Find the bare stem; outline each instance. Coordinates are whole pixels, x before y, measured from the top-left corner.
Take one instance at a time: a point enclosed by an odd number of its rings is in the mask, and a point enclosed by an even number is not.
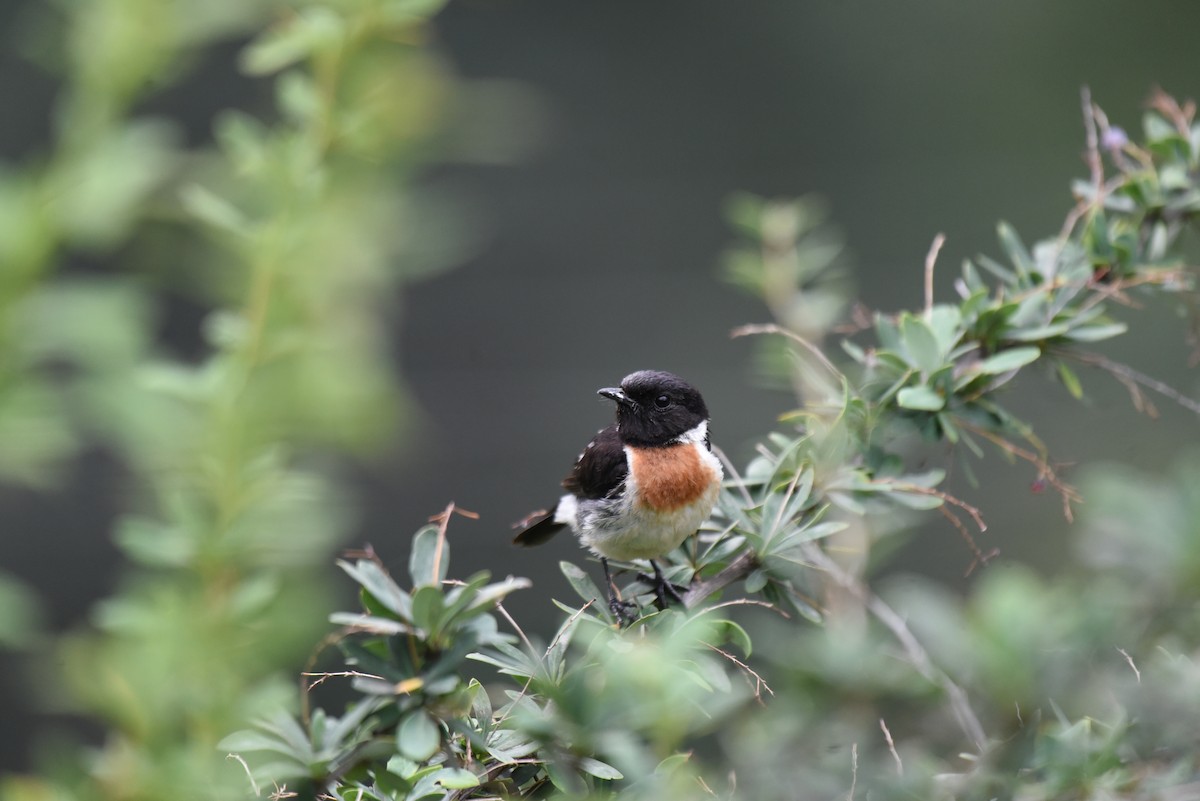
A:
[[[856,597],[893,635],[901,645],[914,668],[929,681],[940,686],[947,695],[952,710],[961,728],[980,751],[984,750],[987,738],[981,723],[971,707],[966,692],[947,674],[934,664],[928,653],[913,634],[902,617],[854,577],[845,571],[818,547],[808,542],[804,547],[805,556],[814,566],[826,572],[833,581]]]

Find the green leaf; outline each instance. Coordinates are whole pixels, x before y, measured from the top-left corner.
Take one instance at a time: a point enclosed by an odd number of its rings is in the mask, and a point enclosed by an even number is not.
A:
[[[439,726],[428,713],[421,709],[417,709],[408,715],[399,725],[396,737],[397,750],[403,756],[416,762],[423,762],[431,758],[437,751],[441,743],[441,736]]]
[[[1017,369],[1038,359],[1041,353],[1039,348],[1032,346],[1025,346],[1008,349],[982,360],[978,366],[979,371],[985,374],[998,374]]]
[[[939,350],[939,359],[944,360],[944,355],[950,352],[962,337],[962,314],[958,306],[945,304],[940,304],[931,308],[927,323],[935,336]]]
[[[904,408],[923,411],[938,411],[945,407],[945,399],[930,387],[922,385],[917,387],[906,387],[897,394],[897,403]]]
[[[199,220],[217,229],[239,234],[245,233],[248,227],[246,218],[240,210],[230,202],[198,184],[189,184],[180,189],[180,200],[185,210]]]
[[[1083,398],[1083,392],[1081,384],[1077,376],[1071,368],[1063,362],[1059,361],[1057,364],[1057,371],[1060,378],[1070,394],[1077,400]]]
[[[579,768],[584,772],[597,778],[605,780],[619,780],[624,778],[623,774],[614,767],[608,764],[589,757],[582,757],[579,761]]]
[[[435,781],[443,787],[449,789],[463,789],[480,786],[480,780],[472,771],[460,768],[446,768],[436,774]]]
[[[359,583],[365,592],[369,593],[383,608],[394,613],[403,620],[412,620],[412,597],[400,588],[380,565],[373,561],[363,559],[352,564],[343,560],[337,560],[338,566]]]
[[[269,29],[243,51],[241,60],[242,68],[250,75],[264,75],[272,73],[308,57],[316,52],[335,46],[340,42],[344,29],[344,24],[340,16],[327,7],[311,7],[302,12],[289,16],[281,23]]]
[[[766,573],[762,569],[758,569],[751,572],[745,579],[744,585],[746,593],[755,594],[762,590],[766,585],[768,578]]]
[[[1005,333],[1004,337],[1012,341],[1030,342],[1047,340],[1065,334],[1069,329],[1069,325],[1065,323],[1056,323],[1027,329],[1013,329]]]
[[[574,564],[566,561],[560,561],[560,569],[578,595],[586,602],[594,601],[598,602],[607,597],[600,590],[587,573]]]
[[[1021,277],[1028,276],[1036,271],[1032,257],[1013,227],[1006,222],[1001,221],[997,227],[997,232],[1001,246]]]
[[[419,627],[431,633],[437,629],[441,619],[444,606],[444,597],[440,587],[430,586],[424,586],[417,589],[413,596],[413,609],[412,614],[413,622]]]
[[[720,620],[717,624],[724,640],[730,641],[734,644],[742,651],[745,656],[749,657],[752,652],[752,642],[750,637],[743,627],[733,621],[727,620]]]
[[[441,534],[439,526],[427,525],[414,534],[409,563],[410,574],[414,587],[429,585],[439,586],[448,574],[449,554],[449,544]]]
[[[1087,342],[1099,341],[1123,334],[1129,329],[1125,323],[1117,323],[1094,325],[1074,328],[1063,334],[1064,338],[1072,341]]]
[[[900,333],[902,348],[909,364],[925,375],[931,374],[943,366],[943,354],[935,334],[928,324],[919,318],[906,314],[900,320]]]

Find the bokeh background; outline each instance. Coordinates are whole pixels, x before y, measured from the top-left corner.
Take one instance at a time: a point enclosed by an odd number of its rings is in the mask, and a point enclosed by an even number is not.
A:
[[[1156,84],[1184,98],[1197,93],[1194,39],[1200,6],[1155,0],[1140,3],[1016,0],[994,4],[943,2],[581,3],[466,0],[451,3],[435,21],[435,47],[459,75],[488,91],[487,128],[503,157],[435,165],[421,179],[431,192],[453,200],[472,229],[470,255],[461,266],[411,285],[394,316],[396,363],[414,399],[402,440],[375,462],[347,466],[362,509],[352,543],[370,542],[389,561],[401,563],[412,531],[451,500],[481,515],[452,527],[456,574],[483,568],[532,577],[538,588],[509,604],[520,616],[550,625],[546,593],[566,597],[555,563],[578,555],[568,539],[531,553],[510,548],[508,523],[557,497],[557,483],[588,436],[611,415],[594,391],[637,368],[670,369],[693,381],[710,401],[716,441],[740,462],[792,401],[756,376],[749,342],[729,339],[730,328],[767,317],[758,304],[720,281],[719,259],[733,237],[721,213],[731,192],[822,196],[846,239],[861,302],[874,309],[910,308],[921,303],[921,264],[935,232],[947,234],[937,291],[945,294],[963,256],[995,252],[994,225],[1005,218],[1030,241],[1055,234],[1072,201],[1068,183],[1085,173],[1079,91],[1085,83],[1116,124],[1137,128],[1142,102]],[[103,449],[92,449],[54,492],[0,487],[0,565],[40,591],[49,628],[64,629],[86,622],[90,607],[115,586],[121,567],[109,530],[123,503],[120,465]],[[1163,400],[1158,421],[1134,415],[1124,391],[1102,375],[1083,376],[1090,401],[1083,408],[1048,380],[1014,387],[1012,403],[1063,462],[1118,461],[1157,470],[1196,442],[1196,418]],[[980,545],[1051,572],[1065,553],[1064,523],[1056,498],[1030,492],[1031,470],[996,457],[976,467],[983,487],[953,486],[982,509],[991,526]],[[26,57],[14,31],[31,4],[8,1],[0,7],[0,156],[6,161],[34,160],[46,146],[56,80]],[[208,52],[185,80],[149,100],[145,111],[175,117],[194,143],[208,138],[213,115],[225,107],[262,108],[270,98],[263,83],[239,74],[234,59],[243,42],[231,41]],[[1134,333],[1106,345],[1105,352],[1196,396],[1198,381],[1189,366],[1184,322],[1167,305],[1123,311]],[[23,685],[24,659],[0,655],[0,771],[27,766],[30,732],[69,720],[34,708]],[[921,571],[960,588],[971,555],[939,516],[910,533],[892,568]],[[197,348],[204,307],[166,296],[162,334],[180,353]],[[65,270],[104,271],[104,263],[71,263]]]

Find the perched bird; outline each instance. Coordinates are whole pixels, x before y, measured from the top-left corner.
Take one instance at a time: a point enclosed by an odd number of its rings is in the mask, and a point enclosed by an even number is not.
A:
[[[609,606],[620,620],[627,621],[626,605],[615,597],[607,560],[649,559],[655,577],[638,575],[652,585],[662,606],[669,597],[679,600],[678,590],[665,580],[655,559],[675,549],[709,517],[718,496],[723,470],[711,450],[708,426],[708,410],[699,392],[673,373],[646,370],[626,375],[619,387],[598,389],[598,394],[616,402],[616,423],[602,430],[589,442],[562,484],[566,491],[553,510],[535,511],[514,526],[520,529],[514,540],[519,546],[541,545],[563,528],[570,528],[587,548],[600,557],[609,587]]]

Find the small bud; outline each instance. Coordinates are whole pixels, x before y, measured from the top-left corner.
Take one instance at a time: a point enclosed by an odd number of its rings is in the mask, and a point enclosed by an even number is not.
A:
[[[1117,126],[1112,126],[1104,131],[1102,138],[1102,145],[1106,150],[1111,151],[1119,150],[1128,144],[1129,140],[1125,131],[1121,128]]]

